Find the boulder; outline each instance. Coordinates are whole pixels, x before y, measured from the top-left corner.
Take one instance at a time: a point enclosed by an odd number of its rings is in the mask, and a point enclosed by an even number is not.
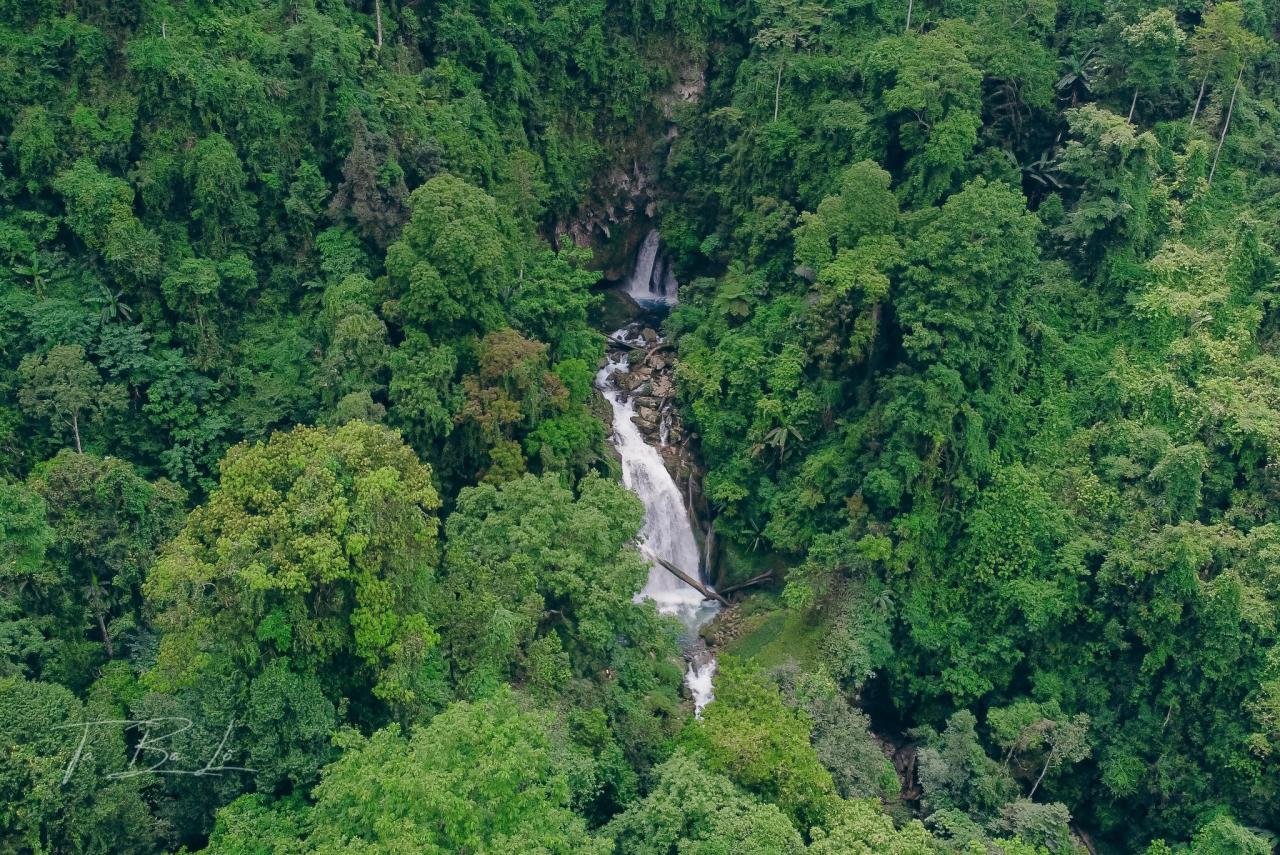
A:
[[[659,415],[656,409],[649,407],[637,406],[632,421],[642,433],[655,433],[658,429],[659,419]]]
[[[645,368],[641,368],[634,371],[628,372],[620,372],[615,375],[615,382],[620,389],[630,392],[635,390],[648,382],[652,374],[651,370]]]

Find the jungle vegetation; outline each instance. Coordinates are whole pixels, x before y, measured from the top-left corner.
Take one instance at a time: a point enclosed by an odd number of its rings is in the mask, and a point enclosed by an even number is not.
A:
[[[131,0],[0,0],[0,851],[18,853],[609,853],[641,855],[1126,852],[1267,855],[1280,831],[1280,6],[1269,0]],[[683,692],[677,625],[634,597],[648,571],[634,544],[644,509],[620,484],[591,386],[605,343],[593,320],[601,274],[563,232],[620,162],[654,163],[655,218],[681,277],[680,303],[664,324],[721,551],[714,572],[727,585],[773,570],[775,583],[736,608],[743,637],[721,654],[715,701],[696,719]],[[670,97],[692,75],[698,97]]]

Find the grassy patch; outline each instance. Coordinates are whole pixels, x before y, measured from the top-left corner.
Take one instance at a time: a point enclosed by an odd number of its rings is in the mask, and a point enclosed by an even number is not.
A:
[[[725,646],[726,651],[741,658],[750,660],[767,670],[793,660],[807,671],[816,668],[820,660],[820,643],[823,633],[823,624],[808,622],[804,615],[785,608],[774,595],[760,595],[749,598],[737,607],[743,611],[740,617],[740,628]]]

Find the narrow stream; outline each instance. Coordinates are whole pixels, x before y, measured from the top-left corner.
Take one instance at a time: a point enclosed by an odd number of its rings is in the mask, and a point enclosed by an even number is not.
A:
[[[621,457],[624,485],[641,499],[646,513],[640,536],[642,551],[662,558],[691,575],[699,573],[700,557],[682,493],[669,473],[657,448],[647,443],[631,419],[634,412],[632,401],[614,382],[614,374],[628,371],[625,354],[614,354],[597,375],[596,384],[612,407],[614,420],[613,442]],[[703,599],[703,595],[655,562],[651,565],[647,582],[636,598],[652,600],[660,613],[676,615],[687,628],[681,643],[690,664],[685,678],[694,699],[696,714],[712,699],[712,679],[717,664],[698,636],[698,629],[715,615],[719,604]],[[625,336],[630,330],[624,328],[614,333],[615,337]]]
[[[635,409],[630,395],[616,384],[615,375],[629,371],[625,353],[613,353],[597,375],[595,384],[613,409],[613,442],[621,458],[624,485],[640,498],[645,508],[645,520],[639,536],[641,548],[646,554],[660,557],[694,577],[700,573],[700,557],[684,496],[667,469],[658,448],[648,443],[632,419]],[[685,679],[695,703],[695,715],[713,698],[712,680],[716,669],[715,659],[698,634],[698,629],[715,615],[720,606],[654,562],[637,600],[648,599],[654,602],[659,612],[677,616],[686,628],[681,645],[689,664]],[[657,231],[651,232],[642,245],[626,288],[638,302],[669,305],[676,300],[676,283],[661,252]],[[639,324],[629,325],[612,333],[613,339],[643,346],[645,341],[638,334]],[[666,442],[667,431],[661,431],[662,442]]]

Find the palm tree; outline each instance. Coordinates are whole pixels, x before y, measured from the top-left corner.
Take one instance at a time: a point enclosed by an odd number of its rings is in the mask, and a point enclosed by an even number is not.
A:
[[[15,272],[30,279],[37,297],[43,299],[48,270],[42,266],[38,252],[33,252],[28,265],[15,267]]]
[[[1064,73],[1054,85],[1061,98],[1069,98],[1071,106],[1075,106],[1082,100],[1092,97],[1092,83],[1104,70],[1103,62],[1097,55],[1097,47],[1090,47],[1082,54],[1077,54],[1059,61],[1064,68]]]
[[[1046,188],[1063,189],[1065,183],[1057,176],[1058,166],[1058,153],[1053,146],[1043,150],[1039,158],[1035,161],[1020,165],[1020,169],[1025,177]]]
[[[103,324],[107,324],[117,321],[127,321],[132,319],[132,309],[122,301],[123,291],[111,291],[106,285],[100,285],[98,294],[85,298],[84,302],[98,305],[100,309],[100,319]]]
[[[759,520],[750,518],[746,521],[752,540],[750,548],[752,552],[758,551],[760,546],[765,539],[764,527]]]
[[[772,429],[766,433],[762,441],[754,444],[751,448],[752,455],[758,457],[768,449],[776,449],[778,462],[784,462],[795,446],[789,447],[789,439],[794,438],[796,442],[801,442],[805,439],[797,428],[787,425],[782,425]]]

